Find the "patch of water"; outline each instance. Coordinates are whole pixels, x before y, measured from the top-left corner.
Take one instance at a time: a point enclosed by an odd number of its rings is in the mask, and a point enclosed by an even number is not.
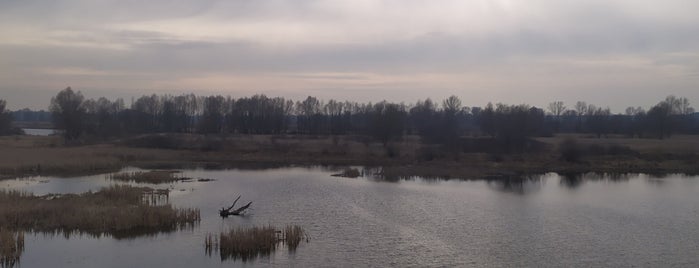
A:
[[[131,239],[95,238],[89,236],[65,238],[35,234],[27,235],[26,248],[21,261],[23,267],[65,266],[76,267],[145,267],[294,266],[307,267],[330,266],[428,267],[459,266],[699,266],[699,195],[698,177],[675,175],[660,178],[644,175],[613,176],[601,175],[564,176],[549,174],[520,179],[468,181],[452,180],[400,180],[389,182],[368,178],[351,179],[330,176],[338,172],[319,168],[284,168],[267,170],[183,170],[183,177],[216,179],[209,182],[191,181],[149,186],[172,189],[170,201],[174,206],[200,208],[203,219],[199,226],[190,230]],[[256,225],[300,225],[311,237],[310,243],[302,243],[294,253],[280,249],[271,255],[248,262],[225,261],[205,255],[203,243],[208,232],[216,234],[234,227]],[[18,189],[38,194],[94,191],[106,185],[123,183],[108,180],[105,174],[67,179],[40,177],[0,182],[4,189]],[[230,204],[240,194],[242,203],[253,202],[249,216],[220,219],[217,210]]]

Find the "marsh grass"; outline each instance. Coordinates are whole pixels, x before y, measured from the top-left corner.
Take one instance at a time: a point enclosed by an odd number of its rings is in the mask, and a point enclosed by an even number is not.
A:
[[[205,250],[208,255],[211,255],[213,251],[218,251],[222,260],[229,259],[247,261],[262,256],[270,255],[274,251],[281,245],[285,245],[291,251],[295,251],[299,244],[304,240],[308,242],[309,238],[300,226],[292,225],[294,226],[287,226],[281,229],[272,226],[268,226],[243,228],[241,227],[232,229],[227,232],[220,233],[216,238],[213,234],[208,234],[205,239]]]
[[[144,172],[140,171],[134,172],[128,172],[113,174],[108,177],[112,180],[140,183],[150,183],[155,184],[168,183],[185,180],[191,179],[175,175],[181,172],[177,171],[165,170],[155,170]]]
[[[309,238],[305,232],[300,226],[294,225],[287,225],[283,231],[283,241],[286,245],[289,250],[295,251],[299,244],[304,240],[308,242]]]
[[[356,178],[362,176],[362,173],[356,168],[346,168],[342,170],[342,172],[336,174],[332,174],[331,176],[340,177],[352,178]]]
[[[207,168],[265,168],[304,165],[357,166],[384,167],[383,175],[390,177],[442,177],[476,179],[501,171],[524,173],[558,172],[671,173],[699,174],[699,135],[678,135],[663,140],[626,138],[615,136],[600,139],[578,134],[560,134],[550,137],[534,138],[542,149],[531,152],[492,154],[487,150],[492,144],[485,138],[473,138],[461,152],[452,155],[449,149],[437,145],[423,144],[418,136],[406,136],[402,141],[393,143],[400,153],[392,158],[386,155],[386,148],[381,144],[363,136],[247,135],[228,135],[215,137],[222,145],[215,150],[198,150],[206,139],[200,135],[182,134],[175,138],[177,149],[162,149],[169,147],[128,145],[129,138],[111,143],[74,146],[57,145],[54,137],[0,137],[0,179],[9,179],[26,176],[73,176],[116,172],[126,166],[154,169]],[[586,155],[578,161],[567,161],[561,157],[559,146],[567,138],[574,138]]]
[[[110,235],[116,238],[126,238],[141,235],[173,231],[194,227],[200,220],[200,213],[198,209],[175,208],[166,203],[168,192],[145,188],[126,186],[111,186],[93,193],[38,196],[16,191],[0,191],[0,225],[9,229],[54,234],[60,233],[67,237],[75,233],[95,236]]]
[[[23,232],[16,231],[12,231],[5,228],[0,227],[0,267],[13,267],[18,264],[22,253],[24,249],[24,236]]]
[[[26,176],[47,175],[65,177],[115,172],[127,165],[135,165],[139,163],[162,162],[170,162],[174,161],[185,162],[189,160],[186,153],[175,153],[169,150],[146,149],[121,147],[110,144],[100,144],[77,146],[62,146],[59,137],[46,137],[16,136],[14,137],[0,137],[0,178],[13,178]]]

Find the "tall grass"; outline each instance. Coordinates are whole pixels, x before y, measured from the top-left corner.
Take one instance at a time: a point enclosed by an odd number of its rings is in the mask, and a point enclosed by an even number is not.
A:
[[[74,233],[84,233],[96,236],[111,235],[116,238],[121,238],[172,231],[192,227],[200,221],[200,211],[196,209],[175,208],[168,204],[156,204],[159,202],[147,202],[150,200],[166,198],[167,192],[157,191],[152,189],[126,186],[111,186],[94,193],[38,196],[15,191],[0,191],[0,225],[15,230],[21,230],[48,233],[61,233],[67,237]]]
[[[13,267],[18,264],[22,253],[24,249],[24,236],[23,232],[11,231],[5,228],[0,228],[0,267]]]
[[[220,233],[218,237],[208,233],[205,239],[205,251],[210,256],[214,250],[218,251],[222,260],[229,259],[247,261],[262,256],[270,255],[274,251],[282,244],[286,246],[290,251],[294,251],[303,240],[308,241],[309,239],[304,230],[299,226],[294,225],[279,229],[272,226],[268,226],[243,228],[241,227],[232,229],[227,232]]]
[[[309,239],[304,230],[299,226],[295,225],[291,226],[292,225],[287,225],[283,231],[283,235],[282,239],[284,243],[285,243],[289,250],[295,251],[299,244],[304,240],[308,241]]]

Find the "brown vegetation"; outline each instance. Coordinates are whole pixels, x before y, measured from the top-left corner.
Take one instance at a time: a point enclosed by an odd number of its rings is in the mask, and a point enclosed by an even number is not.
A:
[[[18,230],[49,233],[61,233],[68,236],[75,232],[99,236],[106,234],[119,238],[130,237],[137,235],[173,231],[194,226],[200,221],[200,213],[198,209],[173,208],[170,204],[162,204],[162,198],[167,196],[167,191],[158,191],[148,188],[141,188],[126,186],[112,186],[93,193],[38,196],[15,191],[0,191],[0,226],[14,230]]]
[[[447,150],[438,145],[422,145],[418,136],[406,136],[401,140],[384,145],[362,136],[246,135],[212,136],[181,134],[159,135],[170,144],[179,144],[180,149],[143,148],[126,140],[110,144],[90,145],[73,147],[55,146],[51,137],[0,138],[0,176],[11,177],[36,174],[49,175],[71,175],[112,171],[127,166],[134,166],[155,169],[166,169],[204,167],[209,168],[247,168],[278,167],[292,165],[315,165],[383,167],[383,174],[398,177],[420,176],[477,179],[494,173],[585,172],[600,172],[623,173],[630,172],[699,174],[699,136],[677,135],[665,140],[647,139],[632,139],[612,136],[600,139],[589,135],[574,134],[535,139],[532,148],[519,153],[487,152],[487,138],[469,139],[470,143],[460,152]],[[563,160],[559,146],[566,139],[574,139],[581,154],[576,161]],[[217,144],[210,149],[203,149],[202,144]],[[134,144],[140,147],[126,147]]]
[[[247,261],[257,257],[271,254],[282,243],[291,251],[295,250],[302,241],[308,241],[308,237],[300,226],[293,225],[280,229],[270,226],[243,228],[234,228],[227,232],[220,233],[218,238],[209,233],[205,239],[205,251],[210,255],[215,249],[219,252],[222,260],[230,259]]]
[[[62,146],[60,137],[9,136],[0,138],[0,178],[42,175],[70,176],[96,174],[117,171],[124,166],[141,162],[174,162],[182,158],[178,152],[166,150],[145,149],[121,147],[105,144],[78,146]]]
[[[143,171],[132,172],[128,172],[113,174],[108,177],[112,180],[141,183],[150,183],[154,184],[167,183],[184,180],[191,179],[174,175],[180,172],[179,171],[163,170],[152,170],[154,171],[141,172]]]
[[[22,253],[24,250],[24,236],[23,232],[9,230],[5,228],[0,227],[0,267],[13,267],[18,264]]]
[[[362,174],[358,169],[354,168],[345,168],[339,173],[331,175],[337,177],[356,178],[362,175]]]

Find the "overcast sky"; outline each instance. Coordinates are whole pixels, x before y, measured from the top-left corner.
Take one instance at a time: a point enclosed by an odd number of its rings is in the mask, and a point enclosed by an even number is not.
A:
[[[693,0],[418,0],[384,1],[350,0],[343,1],[205,0],[190,1],[170,0],[81,0],[67,1],[1,0],[0,5],[0,97],[7,100],[10,109],[24,108],[45,109],[53,95],[68,85],[90,97],[129,98],[146,94],[176,94],[188,92],[244,96],[261,93],[298,99],[311,95],[326,99],[412,102],[429,97],[438,100],[453,94],[461,97],[466,106],[484,106],[487,102],[524,103],[540,106],[555,100],[565,101],[570,106],[579,99],[620,112],[627,106],[651,106],[670,94],[687,97],[696,108],[699,103],[699,1]]]

